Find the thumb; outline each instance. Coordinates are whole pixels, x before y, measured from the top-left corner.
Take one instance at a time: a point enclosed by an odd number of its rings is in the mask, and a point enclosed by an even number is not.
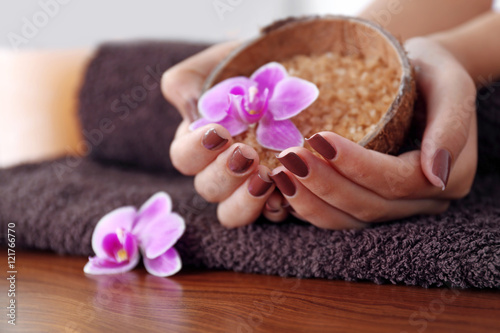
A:
[[[197,101],[200,95],[205,80],[214,67],[236,47],[239,43],[234,41],[215,45],[179,63],[172,67],[163,74],[161,84],[163,96],[180,112],[184,119],[192,122],[198,118],[197,105]]]
[[[435,50],[429,50],[429,52],[421,53],[418,58],[412,60],[419,68],[417,75],[417,82],[426,104],[426,128],[424,132],[421,150],[421,167],[427,179],[435,186],[445,189],[453,166],[468,141],[473,114],[475,110],[476,89],[472,79],[459,63],[445,49],[439,48]]]

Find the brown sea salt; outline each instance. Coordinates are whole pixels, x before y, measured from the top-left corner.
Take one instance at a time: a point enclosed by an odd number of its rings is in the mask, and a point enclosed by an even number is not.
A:
[[[355,142],[359,141],[374,128],[376,124],[386,112],[397,95],[400,82],[401,74],[397,67],[388,65],[382,57],[375,57],[367,58],[360,54],[346,55],[330,52],[319,55],[297,55],[280,62],[287,70],[289,75],[299,77],[316,84],[320,92],[317,100],[305,110],[291,119],[306,139],[319,131],[331,131],[343,136]],[[235,141],[246,143],[255,148],[259,155],[262,164],[272,168],[280,165],[275,155],[279,152],[261,147],[256,141],[255,132],[256,128],[252,127],[247,131],[235,137]]]

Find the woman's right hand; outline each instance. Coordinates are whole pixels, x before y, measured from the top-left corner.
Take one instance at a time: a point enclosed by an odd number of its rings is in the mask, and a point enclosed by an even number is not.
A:
[[[206,201],[219,203],[217,213],[220,223],[227,227],[236,227],[253,223],[262,212],[270,221],[281,221],[289,214],[283,206],[283,197],[278,191],[274,191],[276,185],[268,178],[269,169],[259,164],[259,156],[253,148],[242,143],[234,143],[228,131],[219,124],[210,124],[191,131],[188,126],[198,117],[197,104],[205,80],[214,67],[238,45],[235,41],[213,46],[193,56],[174,66],[164,73],[162,79],[162,91],[167,100],[175,106],[183,116],[183,120],[178,128],[170,150],[171,162],[182,174],[195,176],[194,184],[197,191]]]

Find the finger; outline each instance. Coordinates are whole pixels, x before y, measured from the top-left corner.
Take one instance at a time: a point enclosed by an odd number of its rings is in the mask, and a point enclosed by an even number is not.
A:
[[[450,193],[450,195],[444,195],[443,197],[454,199],[459,199],[464,197],[470,192],[476,173],[478,156],[477,158],[477,142],[478,138],[477,131],[477,122],[476,115],[474,114],[471,122],[469,138],[462,152],[458,157],[450,174],[450,179],[443,194]]]
[[[332,166],[342,175],[359,185],[376,193],[384,198],[393,200],[404,198],[424,198],[436,196],[442,194],[440,189],[430,183],[422,171],[420,163],[420,151],[413,151],[396,156],[380,153],[363,147],[343,137],[332,132],[321,132],[306,140],[308,144],[321,155]]]
[[[283,196],[279,190],[275,190],[268,199],[265,205],[263,210],[263,214],[265,218],[272,222],[282,222],[289,215],[289,211],[285,204],[289,206],[288,201],[287,203]]]
[[[459,63],[444,49],[436,48],[435,50],[420,54],[410,51],[409,57],[413,58],[413,63],[421,68],[416,77],[419,88],[425,97],[427,113],[427,122],[422,143],[421,163],[424,174],[434,186],[445,189],[453,166],[467,142],[471,122],[471,118],[475,111],[476,89],[473,81]],[[419,40],[411,42],[410,50],[417,48]]]
[[[218,218],[221,224],[229,228],[239,227],[252,223],[260,216],[267,201],[274,191],[274,184],[268,176],[269,170],[267,167],[260,165],[254,173],[226,199],[219,204],[217,210]]]
[[[195,175],[216,159],[219,154],[227,149],[232,144],[232,139],[228,131],[220,125],[216,124],[210,124],[199,128],[191,132],[187,129],[189,124],[185,120],[179,128],[177,133],[183,132],[183,135],[177,135],[170,147],[170,154],[171,160],[175,168],[185,175]]]
[[[304,148],[295,147],[283,151],[278,158],[283,165],[294,174],[297,180],[320,199],[360,221],[365,222],[378,222],[392,220],[400,217],[409,216],[421,213],[437,213],[442,211],[444,205],[437,200],[387,200],[375,193],[359,185],[344,177],[327,163]]]
[[[279,167],[273,170],[270,176],[282,193],[299,216],[310,223],[318,227],[328,229],[349,229],[353,228],[357,229],[365,227],[367,225],[360,222],[348,214],[332,206],[320,199],[303,185],[287,170],[283,167]]]
[[[221,202],[230,196],[240,185],[244,183],[251,174],[256,170],[259,163],[259,157],[257,153],[252,147],[240,143],[236,143],[218,155],[216,159],[195,176],[194,184],[197,192],[205,199],[210,202]]]
[[[163,74],[161,84],[162,88],[162,92],[166,99],[178,109],[185,119],[187,119],[191,122],[197,118],[197,100],[200,95],[204,81],[215,66],[240,43],[234,41],[215,45],[187,59],[172,67]]]

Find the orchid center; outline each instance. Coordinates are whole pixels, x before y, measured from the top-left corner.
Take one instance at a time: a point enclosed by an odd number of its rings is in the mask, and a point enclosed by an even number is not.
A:
[[[115,248],[113,252],[114,252],[115,260],[119,263],[126,261],[129,259],[128,253],[124,247],[127,235],[126,234],[125,230],[122,228],[118,228],[116,232],[116,235],[118,240],[118,244],[115,244]]]
[[[245,97],[242,104],[243,118],[249,123],[255,123],[259,121],[266,112],[269,98],[268,93],[268,89],[260,90],[256,86],[252,86],[248,88],[248,89]]]
[[[120,263],[120,262],[127,261],[129,259],[126,250],[122,248],[123,249],[118,250],[115,257],[116,261]]]

